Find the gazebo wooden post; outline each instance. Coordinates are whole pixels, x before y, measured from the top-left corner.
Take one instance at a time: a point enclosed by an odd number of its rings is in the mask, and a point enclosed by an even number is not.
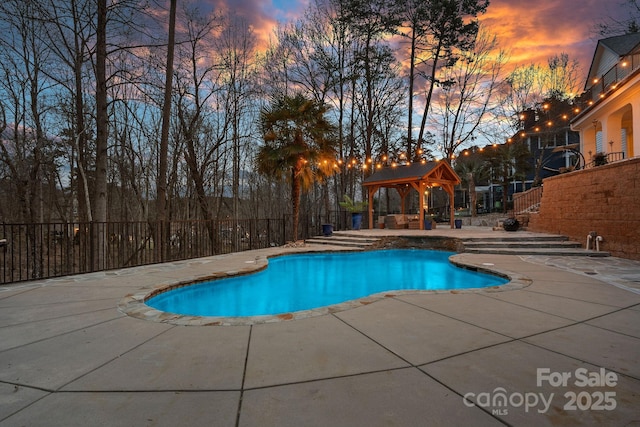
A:
[[[421,181],[419,184],[419,192],[418,190],[419,198],[419,210],[420,212],[419,217],[420,225],[419,223],[419,228],[420,230],[424,230],[425,219],[424,198],[424,191],[423,187],[426,188],[426,182]]]
[[[405,216],[405,200],[410,191],[410,188],[404,187],[398,187],[396,188],[401,198],[401,214]]]
[[[422,230],[424,229],[424,222],[425,218],[424,213],[424,188],[426,188],[427,181],[419,181],[416,183],[411,183],[412,187],[418,192],[419,198],[419,229]]]
[[[450,205],[450,213],[449,211],[450,217],[450,228],[453,229],[455,228],[454,224],[455,206],[454,207],[455,199],[455,190],[453,185],[449,184],[445,185],[445,189],[449,195]]]
[[[373,197],[378,187],[376,186],[372,186],[368,188],[368,211],[369,225],[369,229],[373,229]]]

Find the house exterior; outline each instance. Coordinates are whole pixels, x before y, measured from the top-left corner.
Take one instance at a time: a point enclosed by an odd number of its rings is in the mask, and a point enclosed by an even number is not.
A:
[[[580,150],[585,158],[586,167],[634,157],[640,155],[640,32],[603,39],[598,42],[585,86],[585,91],[581,98],[579,114],[571,121],[571,128],[580,133]]]
[[[584,168],[544,179],[538,210],[528,213],[528,228],[533,231],[565,235],[573,240],[586,242],[587,236],[597,235],[600,249],[618,257],[640,260],[640,212],[637,208],[640,204],[640,192],[636,191],[640,161],[640,34],[630,34],[600,40],[596,48],[585,88],[576,116],[571,121],[571,128],[580,133],[580,148],[586,163]]]

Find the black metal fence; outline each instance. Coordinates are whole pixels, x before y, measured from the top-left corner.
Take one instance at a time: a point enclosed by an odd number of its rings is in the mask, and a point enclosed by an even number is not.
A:
[[[0,284],[120,268],[187,259],[282,245],[286,240],[287,218],[278,219],[202,221],[141,222],[10,224],[0,224]]]
[[[33,280],[174,261],[283,245],[293,239],[291,215],[278,219],[217,220],[207,221],[192,220],[157,222],[80,222],[70,223],[0,224],[0,284]],[[321,234],[322,224],[331,223],[336,231],[350,228],[350,214],[342,211],[333,211],[327,216],[310,216],[301,212],[297,238],[304,239]],[[363,228],[368,227],[365,217]]]
[[[0,284],[3,284],[159,263],[279,246],[293,239],[291,215],[280,219],[264,219],[196,221],[136,222],[90,222],[23,224],[0,224]],[[331,223],[336,231],[350,228],[350,216],[347,212],[333,211],[325,218],[301,215],[297,238],[304,239],[321,234],[323,223]]]

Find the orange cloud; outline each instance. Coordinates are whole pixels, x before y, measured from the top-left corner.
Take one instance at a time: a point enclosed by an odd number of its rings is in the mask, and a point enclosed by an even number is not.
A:
[[[613,5],[611,1],[593,0],[570,1],[562,0],[539,0],[534,2],[526,0],[492,0],[485,15],[480,20],[493,32],[498,35],[500,45],[510,50],[512,65],[536,63],[546,63],[548,58],[564,52],[579,62],[583,75],[588,71],[598,38],[593,29],[595,24],[604,18],[624,14],[623,6]]]
[[[627,11],[622,5],[622,0],[491,0],[486,13],[479,18],[489,29],[497,35],[502,48],[509,50],[512,66],[532,63],[545,64],[550,57],[565,52],[573,59],[578,60],[584,75],[589,68],[598,37],[593,30],[595,23],[607,17],[623,18]],[[278,22],[292,21],[300,17],[311,0],[199,0],[201,4],[211,7],[218,12],[230,11],[246,20],[252,27],[259,40],[259,46],[266,46]]]

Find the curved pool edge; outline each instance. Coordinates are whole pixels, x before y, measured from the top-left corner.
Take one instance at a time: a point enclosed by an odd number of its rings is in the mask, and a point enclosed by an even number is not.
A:
[[[449,261],[458,267],[499,276],[510,281],[502,285],[480,288],[472,288],[449,290],[414,290],[388,291],[349,301],[324,307],[281,314],[241,317],[204,316],[182,315],[160,311],[147,305],[145,301],[163,292],[204,281],[253,273],[268,267],[268,259],[290,254],[301,254],[300,250],[289,253],[280,253],[268,256],[256,257],[254,262],[241,269],[219,272],[186,281],[178,280],[151,287],[141,288],[136,294],[129,294],[120,300],[117,307],[120,312],[126,315],[137,319],[183,326],[243,326],[303,319],[341,312],[373,303],[382,299],[411,294],[456,294],[492,292],[501,292],[522,289],[533,283],[531,279],[519,273],[498,268],[494,265],[467,260],[469,253],[458,253],[449,257]],[[324,252],[335,252],[328,250]]]

